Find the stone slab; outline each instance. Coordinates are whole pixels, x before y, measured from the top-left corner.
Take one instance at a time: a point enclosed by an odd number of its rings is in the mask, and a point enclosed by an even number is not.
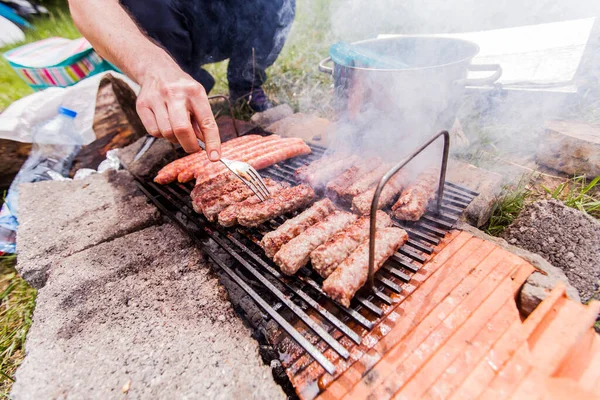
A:
[[[265,128],[270,125],[276,122],[293,114],[294,112],[292,108],[287,104],[282,104],[262,112],[258,112],[252,115],[250,121],[261,127]]]
[[[565,121],[548,121],[546,125],[546,130],[540,141],[536,155],[537,162],[548,167],[570,175],[585,175],[589,177],[594,177],[600,175],[600,125],[593,125],[581,122]]]
[[[566,206],[561,202],[554,200],[542,200],[525,207],[517,218],[503,233],[503,237],[510,243],[538,254],[546,259],[553,265],[562,269],[573,286],[577,288],[582,299],[585,303],[597,293],[600,276],[600,222],[583,212]]]
[[[491,215],[494,203],[502,191],[503,178],[500,174],[483,169],[470,164],[455,160],[451,160],[448,167],[447,176],[447,180],[451,182],[465,187],[479,193],[466,210],[463,216],[468,223],[476,227],[481,227],[487,223]]]
[[[268,126],[265,130],[286,137],[299,137],[309,143],[324,146],[328,146],[330,138],[328,134],[331,124],[329,120],[308,114],[300,113],[296,113],[280,120]]]
[[[33,324],[28,335],[25,360],[17,372],[11,395],[15,400],[45,398],[92,399],[190,398],[229,399],[241,397],[253,399],[284,398],[282,390],[273,380],[270,368],[264,365],[258,353],[258,345],[235,313],[221,285],[184,234],[170,224],[151,227],[99,244],[56,261],[50,271],[46,285],[39,290]]]
[[[131,175],[124,171],[110,171],[102,174],[95,174],[83,180],[73,181],[48,181],[21,185],[19,189],[20,224],[17,234],[17,249],[19,256],[19,263],[17,267],[21,276],[37,289],[44,285],[47,273],[53,261],[152,225],[161,219],[157,210],[137,188]]]
[[[160,138],[155,140],[152,145],[137,161],[133,162],[134,158],[145,143],[146,137],[138,139],[135,143],[118,150],[118,156],[121,163],[131,173],[142,178],[153,178],[161,167],[177,158],[177,154],[174,145],[169,142],[165,139]]]

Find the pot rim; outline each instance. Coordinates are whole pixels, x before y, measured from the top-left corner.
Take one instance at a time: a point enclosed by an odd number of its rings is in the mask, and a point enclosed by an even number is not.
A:
[[[372,68],[348,66],[341,64],[339,64],[332,60],[335,65],[346,68],[356,70],[387,72],[416,71],[420,71],[454,65],[472,60],[480,51],[480,47],[477,43],[463,39],[431,35],[400,35],[396,37],[379,38],[363,40],[351,43],[356,45],[360,44],[384,41],[390,41],[395,39],[414,38],[440,39],[464,43],[474,47],[474,52],[472,55],[459,60],[450,62],[448,63],[424,67],[406,68],[398,68],[394,69],[388,68]]]

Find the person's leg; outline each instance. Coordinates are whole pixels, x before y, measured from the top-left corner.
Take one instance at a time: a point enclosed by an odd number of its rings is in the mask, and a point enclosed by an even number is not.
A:
[[[182,69],[203,85],[207,93],[211,90],[215,83],[214,79],[208,72],[201,68],[201,64],[199,60],[203,58],[202,46],[198,46],[190,29],[190,24],[194,22],[192,17],[194,10],[182,9],[179,2],[171,0],[121,0],[121,3],[144,32],[166,50],[175,60]],[[152,59],[147,61],[151,63]]]
[[[274,63],[284,44],[294,18],[295,10],[295,0],[255,0],[250,2],[245,0],[238,0],[236,10],[237,21],[227,75],[231,94],[237,96],[250,94],[253,89],[261,87],[266,78],[265,70]]]

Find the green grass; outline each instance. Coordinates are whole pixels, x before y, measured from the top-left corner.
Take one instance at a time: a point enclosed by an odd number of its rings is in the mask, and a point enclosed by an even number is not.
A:
[[[543,189],[553,198],[561,201],[566,205],[587,213],[595,218],[600,220],[600,176],[588,182],[584,176],[580,176],[561,184],[556,188],[552,190],[543,186]]]
[[[15,270],[16,256],[0,256],[0,396],[7,397],[13,382],[14,374],[24,357],[24,346],[27,332],[32,322],[32,316],[35,305],[36,290],[32,288],[19,276]]]
[[[530,203],[545,198],[551,198],[561,201],[567,206],[588,214],[600,221],[600,176],[588,182],[584,176],[580,176],[565,181],[554,188],[549,188],[542,185],[534,185],[530,187],[524,183],[530,180],[524,177],[517,187],[506,188],[503,195],[494,204],[490,220],[485,230],[489,235],[499,236],[514,220],[525,206]]]
[[[493,236],[499,236],[516,218],[532,196],[532,191],[525,185],[523,179],[519,185],[511,190],[505,190],[505,194],[496,201],[492,209],[492,214],[485,232]]]
[[[3,53],[15,47],[35,41],[54,36],[58,36],[68,38],[76,38],[80,36],[70,17],[66,1],[56,1],[47,5],[52,14],[47,18],[38,18],[33,23],[36,29],[27,31],[25,41],[17,44],[0,48],[0,53]],[[0,57],[0,99],[0,111],[4,109],[14,101],[34,92],[12,69],[4,58]]]

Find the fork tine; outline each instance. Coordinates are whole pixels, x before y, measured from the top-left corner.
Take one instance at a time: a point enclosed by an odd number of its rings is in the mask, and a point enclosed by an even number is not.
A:
[[[250,167],[249,170],[249,175],[254,177],[255,181],[259,182],[258,183],[258,186],[262,189],[263,193],[267,198],[270,197],[270,193],[264,181],[257,171],[252,167]]]
[[[270,197],[269,191],[264,189],[266,189],[251,171],[248,171],[247,175],[249,176],[251,181],[255,186],[261,193],[266,198]]]
[[[246,184],[252,191],[261,201],[265,201],[267,199],[264,195],[256,185],[252,182],[248,180],[234,172],[234,174]]]
[[[232,173],[239,179],[247,186],[251,189],[254,194],[262,201],[265,201],[266,199],[264,196],[256,186],[251,182],[246,179],[241,175],[234,169],[231,166],[229,160],[223,159],[221,159],[222,163],[226,166],[228,170]]]

